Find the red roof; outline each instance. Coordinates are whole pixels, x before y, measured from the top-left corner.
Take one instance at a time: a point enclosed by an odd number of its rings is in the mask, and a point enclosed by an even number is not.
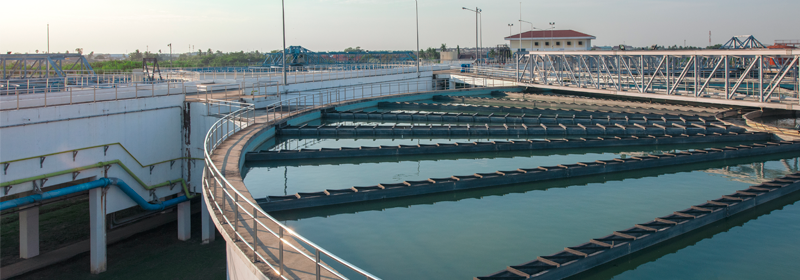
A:
[[[506,40],[518,38],[522,37],[523,39],[528,38],[588,38],[595,39],[594,36],[572,30],[538,30],[532,31],[524,32],[520,34],[516,34],[505,38]]]

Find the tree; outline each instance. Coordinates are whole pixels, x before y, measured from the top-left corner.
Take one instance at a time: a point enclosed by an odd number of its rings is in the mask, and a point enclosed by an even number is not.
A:
[[[460,56],[460,47],[458,44],[456,49],[457,53],[457,56]]]
[[[214,53],[210,47],[207,51],[207,55],[210,55]]]
[[[128,57],[130,58],[128,59],[134,61],[138,60],[141,60],[142,58],[143,57],[141,52],[137,49],[136,48],[135,52],[130,53]]]
[[[722,44],[717,44],[712,46],[708,46],[705,48],[710,49],[720,49],[722,48]]]
[[[346,52],[364,52],[364,50],[359,46],[358,46],[354,48],[350,47],[347,48],[343,51]]]
[[[447,47],[445,43],[441,44],[440,50],[443,52],[446,52],[447,51]]]
[[[83,48],[76,48],[75,51],[79,54],[83,54]]]

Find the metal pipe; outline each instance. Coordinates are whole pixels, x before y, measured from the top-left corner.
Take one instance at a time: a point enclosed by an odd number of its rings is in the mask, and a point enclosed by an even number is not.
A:
[[[85,191],[96,188],[102,187],[106,187],[110,185],[116,185],[141,207],[146,210],[151,211],[158,211],[185,201],[190,199],[186,196],[181,196],[164,202],[159,204],[151,204],[145,200],[122,180],[115,178],[102,178],[95,181],[46,192],[40,194],[36,194],[8,201],[0,202],[0,211],[22,206],[33,203]]]

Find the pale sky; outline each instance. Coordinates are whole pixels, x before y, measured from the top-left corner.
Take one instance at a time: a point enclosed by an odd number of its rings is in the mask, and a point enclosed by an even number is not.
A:
[[[187,52],[192,44],[197,49],[231,51],[267,51],[281,48],[281,2],[277,0],[260,1],[242,0],[219,1],[197,0],[154,1],[150,0],[124,1],[76,0],[72,1],[6,0],[1,6],[3,11],[0,21],[0,51],[31,52],[47,50],[46,25],[50,24],[50,52],[62,52],[78,48],[99,53],[118,53],[131,52],[135,49],[168,52],[167,43],[173,43],[173,53]],[[800,39],[800,0],[595,0],[524,0],[522,4],[522,20],[533,22],[535,27],[546,28],[549,22],[556,22],[556,29],[572,29],[596,36],[595,45],[613,45],[625,43],[632,46],[669,45],[708,45],[708,32],[712,31],[712,44],[724,43],[734,35],[751,34],[769,46],[776,39]],[[358,46],[370,50],[411,50],[415,48],[414,0],[286,0],[286,45],[301,45],[313,51],[336,51]],[[494,0],[419,0],[420,48],[439,47],[443,42],[450,46],[475,47],[475,14],[461,9],[462,6],[482,8],[483,47],[506,43],[502,39],[510,34],[508,24],[513,23],[513,34],[519,33],[520,1]],[[523,31],[527,31],[531,25],[523,23]]]

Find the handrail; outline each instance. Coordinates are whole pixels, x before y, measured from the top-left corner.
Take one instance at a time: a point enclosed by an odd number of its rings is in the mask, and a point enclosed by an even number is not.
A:
[[[202,158],[198,158],[182,157],[172,159],[158,162],[152,164],[144,165],[129,151],[121,143],[117,142],[108,144],[98,145],[75,149],[66,150],[66,151],[52,153],[35,156],[0,162],[0,164],[10,163],[33,159],[37,159],[41,157],[45,157],[72,152],[98,148],[107,146],[118,145],[142,167],[145,167],[159,164],[168,162],[174,160],[185,159],[202,160]]]
[[[242,96],[247,88],[255,89],[254,83],[250,83],[248,88],[248,77],[260,83],[260,79],[265,78],[270,81],[278,79],[276,75],[266,75],[255,74],[263,72],[165,72],[166,79],[162,81],[135,81],[132,73],[117,75],[100,74],[91,76],[70,76],[64,77],[24,79],[11,84],[11,80],[0,81],[0,96],[15,96],[17,100],[5,100],[0,103],[6,104],[0,110],[9,110],[25,108],[48,107],[48,100],[51,105],[60,105],[86,103],[91,103],[100,101],[132,99],[145,97],[168,96],[175,94],[188,94],[186,82],[195,82],[210,78],[235,79]],[[390,67],[375,69],[357,69],[353,67],[342,70],[326,72],[290,72],[287,77],[293,77],[293,83],[304,82],[316,82],[352,78],[358,78],[411,73],[417,71],[408,65],[390,65]],[[24,99],[20,98],[30,94],[44,94],[40,97]],[[434,71],[435,65],[425,67],[430,71]],[[69,81],[75,82],[76,86],[69,86]],[[35,86],[37,81],[46,85]],[[147,90],[147,92],[140,94],[139,90]],[[63,80],[63,86],[57,83]],[[281,82],[281,86],[287,86]],[[20,104],[22,102],[30,104]]]
[[[100,168],[112,164],[116,164],[123,168],[126,172],[146,190],[151,190],[157,188],[174,184],[180,182],[185,194],[188,198],[192,198],[195,196],[189,190],[185,180],[181,178],[153,185],[148,185],[142,180],[118,159],[116,160],[108,161],[80,167],[49,173],[41,175],[0,183],[0,187],[4,187],[18,184],[40,179],[43,179],[52,177],[95,168]]]
[[[321,261],[320,256],[324,255],[353,271],[369,279],[378,280],[379,278],[340,258],[290,229],[261,209],[258,204],[248,199],[249,195],[243,194],[232,185],[217,167],[211,159],[215,149],[230,136],[255,122],[254,112],[255,108],[253,104],[247,104],[214,100],[208,100],[218,105],[240,106],[239,108],[222,117],[211,126],[204,140],[204,155],[205,165],[203,177],[203,191],[210,201],[210,210],[222,213],[221,227],[228,226],[234,233],[232,238],[243,243],[252,252],[252,261],[265,263],[284,279],[283,245],[287,245],[299,254],[315,263],[317,280],[321,275],[322,269],[342,279],[346,278]],[[370,97],[389,96],[418,92],[420,89],[411,85],[426,84],[421,89],[425,91],[436,91],[429,86],[436,80],[412,81],[394,83],[398,86],[388,91],[371,89],[368,95],[365,91],[368,85],[357,85],[323,90],[313,94],[303,93],[295,97],[277,101],[266,106],[266,124],[271,124],[290,115],[317,109],[347,101]],[[277,260],[268,261],[258,250],[261,237],[250,231],[254,228],[279,240],[280,253]],[[245,228],[252,237],[251,242],[239,232],[239,223],[247,223],[249,227]],[[287,240],[286,234],[305,245],[299,248]],[[360,96],[353,90],[351,95],[347,96],[349,89],[361,89]],[[258,218],[266,218],[272,225],[272,229]],[[314,250],[314,254],[306,253],[305,249]],[[231,219],[226,211],[233,212]],[[501,86],[508,86],[505,82]],[[282,114],[278,117],[279,110]],[[405,84],[405,88],[399,86]]]
[[[279,267],[278,269],[258,252],[257,246],[260,239],[256,234],[251,234],[253,241],[252,246],[237,230],[239,222],[239,209],[243,210],[246,215],[253,219],[253,225],[258,224],[273,236],[280,240],[280,256],[283,255],[283,245],[286,244],[297,252],[310,260],[314,260],[318,279],[320,275],[320,267],[342,279],[347,279],[322,262],[320,258],[322,254],[336,261],[340,264],[370,279],[381,279],[351,264],[308,240],[282,224],[264,211],[255,203],[246,198],[247,197],[234,188],[215,165],[211,159],[214,149],[225,139],[237,131],[237,126],[230,127],[230,123],[238,120],[244,119],[249,127],[251,121],[255,122],[255,118],[243,117],[247,115],[254,110],[254,105],[250,104],[230,113],[213,124],[206,136],[204,143],[204,152],[205,162],[203,186],[203,191],[213,199],[218,186],[223,186],[222,192],[225,198],[221,209],[216,199],[212,200],[217,210],[224,211],[225,203],[229,199],[234,201],[235,221],[231,221],[223,211],[222,213],[227,225],[233,225],[232,228],[235,233],[235,238],[244,242],[253,252],[254,260],[258,257],[280,275],[284,279],[288,279],[283,275],[284,267],[281,256],[277,262]],[[292,244],[286,239],[285,234],[301,241],[316,251],[314,257],[312,257],[299,248]],[[277,233],[257,219],[260,215],[270,220],[279,229]],[[214,182],[214,192],[211,194],[211,187],[207,179],[210,175]],[[248,212],[248,208],[254,210],[253,214]],[[244,199],[245,207],[239,201]],[[225,131],[218,131],[224,127]],[[239,130],[244,129],[243,125]]]

